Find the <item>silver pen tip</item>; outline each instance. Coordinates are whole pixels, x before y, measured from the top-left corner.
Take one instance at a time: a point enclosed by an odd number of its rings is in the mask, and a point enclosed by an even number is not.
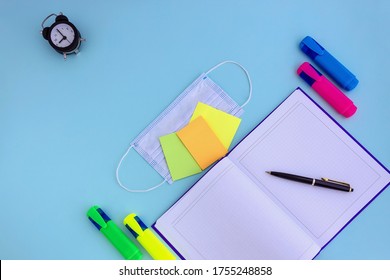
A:
[[[271,174],[271,171],[266,171],[266,173]]]

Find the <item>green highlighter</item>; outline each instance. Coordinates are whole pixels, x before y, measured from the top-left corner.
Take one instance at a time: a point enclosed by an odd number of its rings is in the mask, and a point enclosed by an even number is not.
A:
[[[93,206],[88,210],[87,215],[89,219],[96,227],[112,244],[122,255],[126,260],[138,260],[142,258],[142,254],[140,250],[136,246],[123,232],[103,211],[99,206]]]

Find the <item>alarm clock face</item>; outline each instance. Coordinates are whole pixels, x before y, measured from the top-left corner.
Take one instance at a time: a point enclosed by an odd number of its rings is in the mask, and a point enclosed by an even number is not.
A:
[[[66,48],[68,47],[74,42],[75,38],[75,31],[69,24],[65,23],[59,23],[53,27],[50,34],[50,38],[53,44],[59,48]]]

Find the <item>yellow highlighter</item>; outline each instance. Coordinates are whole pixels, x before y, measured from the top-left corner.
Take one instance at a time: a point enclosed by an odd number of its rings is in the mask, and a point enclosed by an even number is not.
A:
[[[149,253],[153,259],[158,260],[176,260],[176,258],[167,248],[156,236],[142,221],[136,214],[132,213],[125,218],[123,222],[126,227],[133,235],[136,239],[145,249]]]

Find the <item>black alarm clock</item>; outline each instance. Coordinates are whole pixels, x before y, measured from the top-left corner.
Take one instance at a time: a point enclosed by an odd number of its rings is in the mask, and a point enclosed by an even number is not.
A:
[[[78,53],[82,41],[85,41],[78,30],[75,25],[70,22],[67,17],[60,13],[59,15],[55,14],[52,14],[46,17],[41,24],[42,28],[41,32],[43,37],[47,40],[52,48],[63,55],[66,60],[67,55],[73,53]],[[49,27],[44,27],[44,24],[51,16],[55,16],[55,22]]]

